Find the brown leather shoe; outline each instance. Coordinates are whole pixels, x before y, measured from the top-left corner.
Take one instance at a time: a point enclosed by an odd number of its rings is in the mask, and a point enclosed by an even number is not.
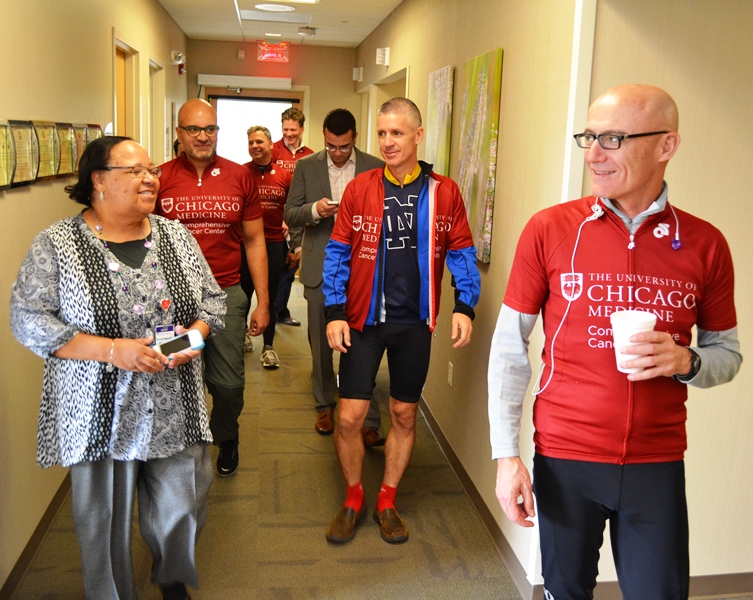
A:
[[[374,520],[379,524],[381,536],[384,541],[394,544],[403,543],[408,540],[408,530],[407,526],[398,513],[396,509],[388,508],[380,513],[375,507],[373,515]]]
[[[282,318],[277,321],[279,323],[291,326],[299,326],[302,324],[298,320],[292,317],[285,317],[287,318]]]
[[[332,406],[320,411],[315,426],[315,430],[322,435],[329,435],[333,433],[334,429],[334,420],[335,406]]]
[[[357,524],[362,521],[366,513],[366,503],[364,502],[357,514],[352,507],[342,506],[336,514],[327,529],[326,538],[330,543],[344,543],[349,541],[354,537]]]
[[[376,429],[372,428],[362,428],[362,433],[364,445],[367,448],[371,448],[377,446],[383,446],[385,443],[385,438],[381,437]]]

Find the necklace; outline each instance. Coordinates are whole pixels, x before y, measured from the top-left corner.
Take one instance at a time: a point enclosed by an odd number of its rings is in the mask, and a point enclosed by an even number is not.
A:
[[[112,252],[107,241],[104,237],[103,232],[103,228],[99,222],[96,211],[92,208],[95,220],[95,228],[103,244],[106,251],[108,263],[107,268],[117,276],[120,282],[121,289],[126,295],[132,305],[132,312],[138,315],[143,315],[145,311],[144,304],[134,300],[130,293],[129,287],[121,272],[121,265],[117,258]],[[142,224],[140,226],[143,237],[143,244],[147,251],[147,257],[152,253],[153,242],[149,240]],[[154,283],[156,290],[164,290],[166,286],[165,282],[160,279],[156,279]],[[166,312],[169,307],[170,299],[162,299],[160,303],[161,308]],[[150,263],[152,270],[156,272],[158,265],[157,259],[153,259]],[[145,295],[142,302],[147,300]]]

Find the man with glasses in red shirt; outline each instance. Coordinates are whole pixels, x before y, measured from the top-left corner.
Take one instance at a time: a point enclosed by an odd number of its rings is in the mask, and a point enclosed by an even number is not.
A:
[[[249,169],[216,155],[218,129],[215,109],[203,99],[191,99],[179,111],[177,134],[185,154],[163,165],[156,211],[163,216],[181,221],[194,235],[219,285],[227,293],[227,308],[224,331],[207,339],[204,352],[205,380],[213,399],[210,427],[215,443],[220,449],[217,464],[218,476],[227,477],[236,473],[239,460],[238,447],[239,416],[244,404],[245,373],[243,347],[246,324],[247,299],[240,285],[241,251],[244,247],[252,279],[257,292],[258,304],[251,316],[248,332],[252,335],[261,335],[269,321],[269,303],[267,279],[267,257],[261,206]]]
[[[585,150],[593,196],[553,206],[534,215],[521,235],[490,350],[488,381],[492,458],[497,460],[496,495],[508,519],[522,527],[534,527],[534,491],[537,500],[545,596],[559,600],[593,597],[606,519],[610,521],[611,542],[621,590],[626,600],[687,599],[689,591],[688,520],[685,492],[684,463],[687,386],[708,387],[731,381],[741,365],[734,300],[734,277],[730,251],[722,234],[710,224],[670,204],[664,172],[680,143],[677,106],[667,92],[649,85],[625,85],[608,90],[590,106],[586,130],[574,139]],[[545,343],[533,411],[535,428],[534,487],[519,454],[518,444],[523,401],[531,373],[527,347],[538,313],[542,312]],[[638,358],[622,361],[619,368],[638,370],[629,374],[617,370],[609,316],[624,309],[648,311],[658,317],[654,331],[633,334],[626,349]],[[692,327],[697,326],[697,346],[691,347]]]

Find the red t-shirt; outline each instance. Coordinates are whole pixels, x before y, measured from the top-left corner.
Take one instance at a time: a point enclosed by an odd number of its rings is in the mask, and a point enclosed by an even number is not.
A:
[[[291,152],[285,144],[283,138],[273,144],[272,155],[272,161],[278,165],[282,166],[291,176],[294,174],[296,163],[298,160],[307,156],[313,154],[313,150],[303,145],[300,146],[295,152]]]
[[[256,188],[248,169],[224,158],[217,156],[205,169],[200,180],[194,166],[184,155],[163,165],[160,180],[160,189],[155,213],[182,222],[194,235],[220,287],[224,288],[240,284],[241,250],[243,238],[240,222],[257,220],[263,216]]]
[[[291,175],[284,168],[271,164],[263,174],[258,166],[252,161],[244,165],[249,171],[256,186],[263,213],[265,240],[269,242],[279,242],[286,241],[282,232],[283,212],[285,203],[292,179]]]
[[[675,207],[682,245],[678,251],[671,246],[678,225],[668,205],[663,212],[649,217],[639,228],[634,237],[635,247],[629,250],[630,234],[618,216],[605,208],[603,216],[583,226],[572,269],[571,261],[578,230],[596,199],[590,197],[551,207],[534,215],[520,237],[504,300],[505,305],[525,314],[543,313],[545,340],[541,385],[548,381],[552,363],[551,342],[572,297],[569,311],[556,338],[554,353],[554,374],[546,390],[537,396],[534,406],[535,441],[537,453],[556,458],[623,464],[680,460],[686,448],[686,386],[666,376],[633,383],[616,368],[609,314],[619,309],[645,310],[657,314],[656,330],[670,332],[678,345],[690,345],[693,324],[707,331],[724,331],[736,327],[733,268],[729,248],[722,234],[714,226]]]

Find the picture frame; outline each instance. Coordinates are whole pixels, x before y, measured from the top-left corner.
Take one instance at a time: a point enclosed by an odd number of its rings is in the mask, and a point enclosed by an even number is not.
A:
[[[36,131],[31,121],[15,120],[9,120],[8,123],[11,129],[15,164],[13,177],[10,188],[32,185],[36,182],[39,165],[39,148]]]

